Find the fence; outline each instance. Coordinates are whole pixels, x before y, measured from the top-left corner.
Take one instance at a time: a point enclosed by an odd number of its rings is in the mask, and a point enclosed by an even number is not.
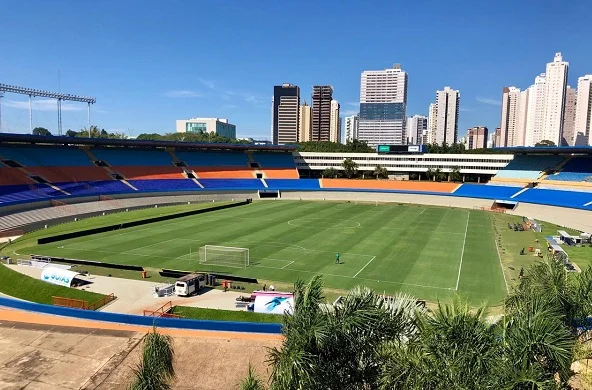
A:
[[[57,306],[79,309],[95,311],[110,302],[116,299],[113,293],[105,296],[97,301],[91,304],[90,305],[88,301],[84,300],[62,297],[52,296],[52,305]]]
[[[169,313],[172,310],[173,306],[171,301],[169,301],[154,311],[150,310],[144,310],[143,313],[144,316],[158,317],[171,318],[183,318],[182,316]]]
[[[0,231],[0,238],[8,237],[12,237],[21,236],[24,234],[24,231],[20,229],[10,229],[12,230],[8,230]]]

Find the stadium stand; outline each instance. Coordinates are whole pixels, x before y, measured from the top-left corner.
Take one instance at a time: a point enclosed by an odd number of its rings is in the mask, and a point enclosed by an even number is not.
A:
[[[261,180],[257,179],[199,179],[199,182],[203,185],[205,189],[232,190],[236,189],[245,190],[262,190],[266,189]]]
[[[575,182],[586,181],[592,182],[592,157],[586,156],[578,156],[569,159],[563,166],[559,172],[547,176],[544,180],[559,181],[571,181]]]
[[[109,180],[107,181],[79,182],[61,183],[54,183],[57,187],[69,193],[74,196],[85,196],[106,194],[127,193],[135,192],[130,187],[117,180]],[[64,195],[54,191],[51,196],[59,196]]]
[[[33,184],[29,185],[16,185],[0,186],[0,205],[14,203],[45,199],[53,197],[56,191],[49,186],[42,184]]]
[[[329,179],[320,179],[321,187],[325,189],[329,188],[340,189],[355,189],[378,190],[398,191],[417,192],[452,193],[460,184],[455,183],[434,182],[404,181],[372,180]]]
[[[234,178],[239,179],[250,179],[255,178],[255,170],[251,169],[243,168],[219,167],[221,168],[213,167],[197,167],[192,169],[201,180],[202,178],[209,179],[213,179],[217,178],[221,179],[226,178],[230,179]]]
[[[528,189],[517,196],[512,200],[531,203],[548,205],[592,210],[592,192],[585,192],[561,190],[543,189],[534,188],[532,189]]]
[[[192,180],[188,179],[170,179],[166,180],[130,180],[129,183],[141,191],[155,191],[164,192],[168,191],[191,190],[198,190],[202,189]]]
[[[91,166],[93,165],[84,151],[74,148],[69,147],[21,146],[0,147],[0,156],[4,159],[9,159],[17,162],[26,167],[52,167],[75,166]]]
[[[158,150],[126,149],[118,149],[114,148],[110,149],[94,148],[91,151],[98,159],[106,162],[113,167],[124,166],[140,166],[144,167],[151,166],[171,166],[173,165],[171,156],[167,152]]]
[[[127,179],[132,180],[151,180],[174,179],[184,179],[183,171],[180,167],[168,166],[131,167],[129,166],[112,166],[112,170],[122,175]]]
[[[454,191],[454,195],[459,196],[490,199],[509,199],[523,188],[514,186],[487,185],[485,184],[469,184],[467,183],[462,185]]]
[[[320,189],[319,179],[265,179],[269,189],[278,190],[316,190]]]
[[[0,166],[0,185],[11,185],[28,184],[32,184],[33,180],[30,179],[26,173],[17,168],[5,167]]]
[[[245,153],[241,152],[220,152],[198,151],[193,151],[189,152],[185,151],[176,151],[175,154],[178,158],[190,167],[234,167],[247,168],[249,162]]]
[[[287,153],[277,153],[253,152],[253,158],[259,165],[262,169],[269,168],[295,168],[294,160],[292,155]]]
[[[291,168],[263,169],[261,171],[265,178],[274,179],[298,179],[300,176],[296,167]]]
[[[82,167],[71,166],[49,167],[27,167],[26,170],[32,175],[39,176],[51,183],[62,182],[91,181],[96,181],[113,180],[105,169],[101,167],[92,166]]]
[[[512,161],[502,170],[501,169],[493,179],[517,179],[529,181],[535,181],[539,179],[541,175],[545,170],[552,169],[563,161],[564,157],[555,155],[550,155],[530,156],[516,155]]]

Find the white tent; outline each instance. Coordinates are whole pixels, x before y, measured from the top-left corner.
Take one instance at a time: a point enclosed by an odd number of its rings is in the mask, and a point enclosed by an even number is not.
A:
[[[79,273],[65,269],[53,267],[45,267],[41,274],[41,280],[50,283],[58,285],[67,287],[71,287],[71,284],[74,279]]]

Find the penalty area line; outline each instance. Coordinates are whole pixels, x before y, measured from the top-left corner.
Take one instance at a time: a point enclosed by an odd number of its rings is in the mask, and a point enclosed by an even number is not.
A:
[[[294,261],[291,261],[291,262],[287,264],[280,268],[283,269],[284,269],[294,263]]]
[[[376,258],[376,256],[374,256],[363,266],[365,267],[363,267],[355,274],[353,278],[355,278]]]

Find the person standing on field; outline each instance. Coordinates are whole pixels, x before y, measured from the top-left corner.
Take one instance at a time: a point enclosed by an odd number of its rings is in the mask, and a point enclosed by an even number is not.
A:
[[[340,264],[340,255],[341,254],[337,253],[335,259],[335,264]]]

